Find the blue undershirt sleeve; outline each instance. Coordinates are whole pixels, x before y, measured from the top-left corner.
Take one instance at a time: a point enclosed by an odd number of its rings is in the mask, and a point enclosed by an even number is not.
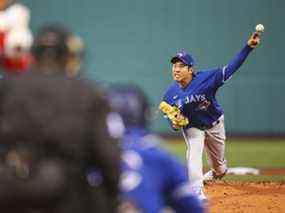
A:
[[[223,68],[223,71],[224,81],[228,80],[234,73],[234,72],[238,70],[239,68],[243,63],[247,57],[249,53],[254,49],[247,45],[236,55],[236,57],[235,58],[231,60],[229,64]]]
[[[225,66],[221,69],[218,69],[218,70],[215,75],[216,79],[216,86],[218,87],[222,86],[225,82],[226,81],[231,78],[233,74],[237,71],[244,62],[249,54],[253,49],[254,48],[252,48],[246,44],[238,54]]]

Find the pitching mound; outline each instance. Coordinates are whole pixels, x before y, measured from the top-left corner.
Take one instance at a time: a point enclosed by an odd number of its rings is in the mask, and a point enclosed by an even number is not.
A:
[[[285,182],[248,182],[218,181],[220,182],[210,183],[206,185],[206,192],[210,200],[209,203],[209,212],[212,213],[256,213],[254,212],[263,213],[285,213]]]

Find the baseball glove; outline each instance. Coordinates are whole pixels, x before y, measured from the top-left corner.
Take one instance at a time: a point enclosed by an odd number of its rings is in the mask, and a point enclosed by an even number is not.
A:
[[[169,104],[163,101],[163,102],[160,103],[159,108],[162,112],[166,114],[169,119],[172,123],[173,127],[176,129],[178,129],[189,124],[189,119],[182,115],[182,114],[178,107],[169,105]]]

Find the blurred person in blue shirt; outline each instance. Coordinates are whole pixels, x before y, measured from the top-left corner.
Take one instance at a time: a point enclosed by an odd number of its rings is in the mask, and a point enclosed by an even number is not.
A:
[[[204,208],[202,204],[192,193],[189,189],[188,184],[187,171],[185,166],[171,154],[159,146],[161,138],[147,130],[148,126],[148,118],[150,113],[150,109],[148,101],[142,90],[136,86],[132,85],[118,85],[112,87],[108,96],[113,110],[119,113],[123,121],[125,128],[125,133],[121,144],[123,148],[122,155],[122,170],[120,187],[123,201],[119,211],[124,212],[162,212],[165,207],[171,208],[174,212],[190,212],[196,213],[203,212]]]

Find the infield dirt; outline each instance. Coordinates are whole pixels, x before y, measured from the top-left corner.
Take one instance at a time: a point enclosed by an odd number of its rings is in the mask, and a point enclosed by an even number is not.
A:
[[[209,183],[205,186],[207,194],[209,198],[208,209],[210,213],[285,213],[285,182],[247,182],[225,181],[219,181],[214,183]]]

